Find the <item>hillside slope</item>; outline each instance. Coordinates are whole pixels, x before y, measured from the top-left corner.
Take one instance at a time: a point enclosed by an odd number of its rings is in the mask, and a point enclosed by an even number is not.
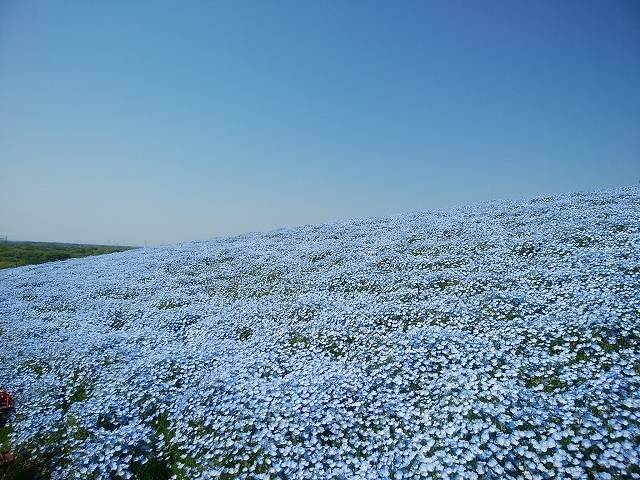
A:
[[[14,269],[0,272],[0,386],[15,392],[17,405],[10,439],[24,460],[48,468],[53,478],[318,478],[640,478],[640,188],[634,187],[602,192],[574,194],[516,202],[494,202],[450,210],[289,229]]]

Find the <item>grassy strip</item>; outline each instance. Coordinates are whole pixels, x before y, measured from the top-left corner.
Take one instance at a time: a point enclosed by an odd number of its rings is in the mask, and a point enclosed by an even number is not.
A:
[[[0,244],[0,269],[18,267],[33,264],[37,264],[74,258],[124,251],[136,247],[118,246],[86,245],[55,243],[24,242],[5,242]]]

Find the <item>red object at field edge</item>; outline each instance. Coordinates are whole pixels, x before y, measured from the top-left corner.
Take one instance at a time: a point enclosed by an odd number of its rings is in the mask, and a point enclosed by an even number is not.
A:
[[[12,395],[7,392],[3,390],[0,390],[0,412],[3,412],[9,410],[13,407],[13,399]]]

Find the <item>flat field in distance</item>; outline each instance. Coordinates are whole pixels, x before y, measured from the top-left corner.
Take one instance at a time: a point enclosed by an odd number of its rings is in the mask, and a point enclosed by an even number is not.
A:
[[[49,262],[89,256],[124,251],[135,247],[123,246],[90,245],[59,243],[37,242],[16,242],[11,241],[0,243],[0,269],[11,268],[28,265],[45,263]]]

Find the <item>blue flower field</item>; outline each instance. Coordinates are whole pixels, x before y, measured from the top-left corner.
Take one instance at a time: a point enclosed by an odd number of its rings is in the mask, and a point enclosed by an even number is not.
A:
[[[126,252],[0,271],[0,387],[13,392],[16,405],[6,434],[20,460],[50,479],[550,479],[640,479],[640,187],[512,201],[492,202],[448,210],[303,227]]]

